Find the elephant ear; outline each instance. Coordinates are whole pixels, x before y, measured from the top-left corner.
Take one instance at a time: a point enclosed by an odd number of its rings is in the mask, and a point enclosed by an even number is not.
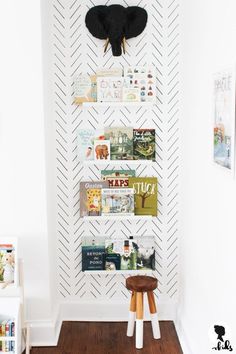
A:
[[[141,34],[146,26],[148,16],[146,10],[140,7],[136,6],[131,6],[126,9],[126,15],[127,19],[125,29],[125,38],[128,39],[134,37],[135,37]]]
[[[93,36],[100,39],[107,39],[108,36],[104,24],[107,14],[108,10],[108,6],[95,6],[88,11],[86,15],[85,22],[88,29]]]

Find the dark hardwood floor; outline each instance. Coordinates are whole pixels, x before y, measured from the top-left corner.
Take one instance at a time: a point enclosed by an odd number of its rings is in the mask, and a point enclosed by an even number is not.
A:
[[[154,340],[152,336],[151,322],[144,322],[144,348],[140,350],[135,348],[135,337],[130,338],[126,336],[127,323],[123,322],[105,323],[107,322],[64,322],[62,326],[59,342],[57,347],[48,347],[32,348],[31,354],[132,354],[136,353],[149,354],[183,354],[179,342],[173,322],[169,321],[162,321],[160,324],[162,338],[159,340]]]

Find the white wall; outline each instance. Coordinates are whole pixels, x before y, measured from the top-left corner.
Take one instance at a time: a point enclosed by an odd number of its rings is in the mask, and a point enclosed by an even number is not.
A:
[[[236,226],[235,222],[236,200],[236,181],[229,176],[222,170],[212,164],[212,109],[213,85],[212,74],[219,69],[227,67],[236,62],[236,23],[235,19],[236,7],[236,0],[183,0],[183,40],[184,46],[183,59],[183,111],[182,134],[182,156],[183,160],[182,179],[182,201],[181,276],[182,280],[180,298],[179,329],[185,333],[190,348],[184,351],[189,354],[191,349],[193,354],[205,354],[213,352],[208,337],[209,326],[227,322],[232,331],[231,341],[236,350],[236,283],[235,279],[236,263],[235,251],[236,247]]]
[[[40,1],[24,0],[9,0],[0,2],[0,41],[1,45],[0,68],[0,164],[1,168],[0,179],[0,235],[13,235],[20,238],[19,249],[20,256],[24,258],[25,264],[25,292],[27,300],[27,317],[34,320],[49,318],[51,309],[49,298],[49,279],[47,233],[46,201],[45,154],[42,81],[42,67]]]

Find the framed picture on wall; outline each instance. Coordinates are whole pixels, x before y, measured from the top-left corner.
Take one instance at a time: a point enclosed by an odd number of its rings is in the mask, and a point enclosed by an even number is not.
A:
[[[235,69],[229,69],[223,70],[214,75],[214,162],[219,165],[226,169],[234,174],[235,144]]]

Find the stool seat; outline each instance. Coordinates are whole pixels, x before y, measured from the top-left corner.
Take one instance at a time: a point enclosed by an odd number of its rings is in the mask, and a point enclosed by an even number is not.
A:
[[[132,276],[127,278],[126,281],[126,288],[129,290],[137,292],[146,292],[155,290],[157,287],[157,279],[153,277],[147,276],[142,276],[138,275],[140,276]]]

